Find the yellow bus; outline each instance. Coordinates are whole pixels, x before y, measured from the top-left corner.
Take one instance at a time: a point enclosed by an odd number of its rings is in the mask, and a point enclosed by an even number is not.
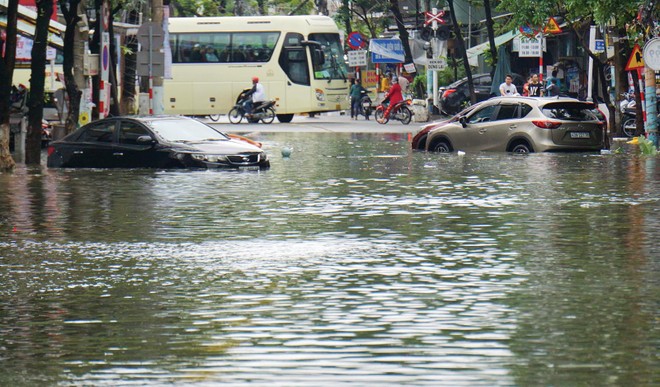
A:
[[[201,115],[227,114],[234,105],[237,97],[243,89],[251,87],[251,78],[257,76],[265,88],[268,98],[276,101],[276,111],[279,122],[290,122],[294,114],[327,112],[347,109],[349,85],[343,51],[338,29],[334,21],[326,16],[261,16],[257,17],[219,17],[169,18],[169,42],[172,55],[171,79],[164,79],[164,107],[166,114]]]

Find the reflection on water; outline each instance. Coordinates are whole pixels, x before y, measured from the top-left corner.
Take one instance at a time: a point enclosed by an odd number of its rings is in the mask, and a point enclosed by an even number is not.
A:
[[[524,156],[495,154],[439,155],[409,152],[406,135],[344,135],[279,133],[260,137],[272,159],[272,170],[259,172],[197,171],[90,171],[23,169],[0,176],[0,385],[62,384],[67,385],[167,384],[390,385],[647,385],[658,384],[658,292],[659,174],[654,160],[625,156],[543,154]],[[292,157],[285,159],[278,154],[283,146],[294,147]]]

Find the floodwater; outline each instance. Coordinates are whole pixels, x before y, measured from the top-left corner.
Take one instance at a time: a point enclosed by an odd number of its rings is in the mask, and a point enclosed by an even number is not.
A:
[[[412,386],[648,386],[660,384],[660,160],[631,155],[569,154],[516,155],[491,153],[442,155],[410,152],[406,134],[269,133],[257,136],[273,159],[269,171],[48,170],[19,168],[14,174],[0,174],[0,386],[64,385],[97,386],[133,385]],[[291,158],[281,157],[282,147],[293,147]]]

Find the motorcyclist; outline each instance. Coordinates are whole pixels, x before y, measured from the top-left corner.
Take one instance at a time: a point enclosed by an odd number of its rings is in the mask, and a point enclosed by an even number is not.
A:
[[[389,104],[387,108],[384,113],[383,118],[378,121],[381,123],[390,118],[389,117],[390,112],[395,105],[400,102],[403,101],[403,97],[401,88],[398,82],[398,78],[393,76],[392,81],[392,85],[389,90],[383,101],[383,103],[389,100]]]
[[[264,86],[260,83],[258,77],[254,76],[252,79],[253,87],[245,94],[245,98],[252,97],[246,101],[244,106],[247,116],[251,116],[253,112],[254,107],[260,103],[266,101],[267,99]]]

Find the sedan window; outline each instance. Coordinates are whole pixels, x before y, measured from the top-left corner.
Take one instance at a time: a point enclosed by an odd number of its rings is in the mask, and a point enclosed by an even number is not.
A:
[[[173,142],[190,142],[210,140],[229,140],[229,137],[207,125],[192,119],[178,119],[174,120],[154,120],[147,123],[155,132],[166,140]]]
[[[78,139],[78,142],[101,142],[108,143],[113,142],[113,140],[115,129],[115,121],[106,121],[91,125],[86,129],[88,130],[83,131]]]
[[[477,111],[469,117],[467,123],[473,124],[490,121],[497,106],[498,105],[491,105],[483,108]]]
[[[119,134],[119,143],[123,144],[134,145],[138,145],[137,139],[141,136],[151,136],[148,130],[140,125],[139,123],[131,121],[122,121],[121,124]]]

